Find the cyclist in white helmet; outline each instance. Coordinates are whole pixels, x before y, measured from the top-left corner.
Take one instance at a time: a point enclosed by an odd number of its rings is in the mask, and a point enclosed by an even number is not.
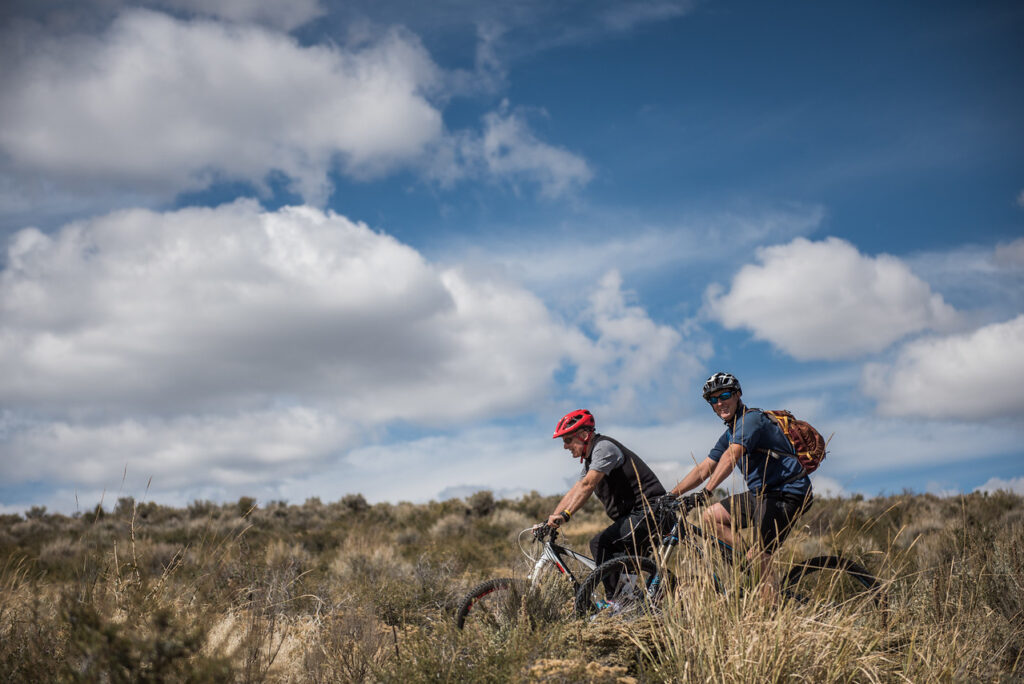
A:
[[[729,373],[719,372],[710,376],[703,386],[703,397],[726,426],[726,430],[704,460],[696,465],[670,492],[677,497],[707,481],[703,491],[704,499],[709,502],[713,491],[726,480],[735,467],[739,467],[745,478],[748,490],[713,504],[704,513],[704,520],[712,526],[718,537],[735,548],[734,529],[758,525],[757,543],[747,552],[747,559],[760,570],[769,591],[777,584],[770,567],[771,555],[787,536],[794,522],[810,505],[813,498],[810,480],[793,452],[793,447],[779,426],[760,410],[746,407],[742,400],[742,389],[737,378]]]

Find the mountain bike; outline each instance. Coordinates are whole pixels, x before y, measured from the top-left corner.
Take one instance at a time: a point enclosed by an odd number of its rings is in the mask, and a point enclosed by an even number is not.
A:
[[[558,542],[559,531],[542,524],[520,532],[518,540],[520,550],[534,564],[526,579],[504,577],[487,580],[473,588],[461,602],[456,614],[457,629],[472,628],[493,631],[511,627],[523,616],[557,619],[572,615],[574,597],[581,587],[580,578],[585,577],[596,568],[595,560]],[[522,545],[525,535],[531,535],[533,543],[540,545],[540,553],[535,557]]]
[[[575,609],[580,616],[591,616],[602,610],[610,614],[627,616],[654,611],[672,590],[710,585],[718,593],[727,593],[730,586],[707,551],[712,548],[723,561],[718,567],[729,567],[734,557],[733,547],[684,518],[696,506],[697,494],[679,498],[669,495],[654,502],[655,515],[667,525],[674,516],[674,524],[651,556],[620,556],[607,561],[593,571],[583,582],[576,596]],[[880,581],[859,563],[838,555],[824,555],[793,563],[782,579],[780,588],[783,599],[830,608],[841,608],[855,605],[879,608],[883,600]],[[668,561],[681,545],[698,561],[683,567],[684,576],[670,571]],[[741,566],[741,574],[750,574]]]

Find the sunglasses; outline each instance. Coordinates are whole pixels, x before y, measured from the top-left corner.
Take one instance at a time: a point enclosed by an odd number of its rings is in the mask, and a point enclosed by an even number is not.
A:
[[[721,400],[727,400],[731,398],[736,392],[730,391],[726,391],[716,396],[709,397],[707,400],[709,404],[713,406],[717,404]]]

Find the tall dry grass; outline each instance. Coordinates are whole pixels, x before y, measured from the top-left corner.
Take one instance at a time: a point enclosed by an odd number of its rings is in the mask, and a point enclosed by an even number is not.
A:
[[[464,591],[485,578],[525,572],[514,542],[517,532],[550,511],[555,499],[534,494],[515,501],[498,501],[483,492],[467,499],[424,504],[370,505],[356,494],[327,505],[313,498],[301,505],[196,502],[182,510],[122,498],[113,508],[70,517],[33,509],[24,516],[0,516],[0,673],[5,681],[167,681],[312,682],[511,681],[568,682],[809,680],[814,681],[1014,681],[1024,673],[1024,500],[1009,494],[940,498],[928,495],[819,500],[777,556],[780,567],[795,557],[837,552],[856,556],[885,581],[886,610],[829,608],[767,599],[759,591],[738,591],[747,579],[717,567],[729,593],[715,593],[696,561],[681,554],[673,562],[682,582],[656,618],[635,621],[558,619],[550,609],[520,621],[501,634],[457,632],[450,618]],[[592,504],[565,527],[565,539],[579,549],[602,524],[602,513]]]

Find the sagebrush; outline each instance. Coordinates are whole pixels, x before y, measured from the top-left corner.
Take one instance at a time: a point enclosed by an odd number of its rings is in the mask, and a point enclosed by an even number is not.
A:
[[[810,608],[763,600],[756,594],[723,596],[707,591],[687,592],[655,619],[627,623],[605,620],[592,622],[536,616],[493,638],[455,631],[451,617],[464,591],[485,578],[523,572],[515,535],[550,512],[557,500],[534,494],[509,502],[482,491],[466,499],[422,504],[369,504],[361,495],[348,495],[331,504],[312,499],[299,506],[275,501],[262,506],[248,496],[226,505],[200,501],[181,509],[121,498],[110,512],[100,506],[80,516],[52,515],[42,508],[0,517],[0,673],[5,681],[238,681],[242,682],[479,681],[737,681],[799,679],[814,681],[1018,680],[1024,671],[1024,501],[1008,493],[944,498],[926,495],[819,499],[781,550],[778,560],[824,552],[856,556],[886,583],[885,619],[845,614],[825,615]],[[605,522],[593,501],[564,530],[567,540],[579,549]]]

